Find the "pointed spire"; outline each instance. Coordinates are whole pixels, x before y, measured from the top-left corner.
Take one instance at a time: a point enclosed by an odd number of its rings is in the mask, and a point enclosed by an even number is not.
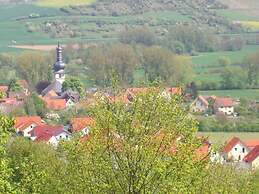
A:
[[[61,47],[59,42],[58,41],[58,46],[56,50],[57,52],[57,62],[58,62],[62,63],[63,59],[62,52],[62,47]]]

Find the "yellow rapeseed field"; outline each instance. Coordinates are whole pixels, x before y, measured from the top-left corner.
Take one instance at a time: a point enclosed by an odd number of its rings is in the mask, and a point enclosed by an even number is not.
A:
[[[35,4],[38,4],[36,5],[47,7],[62,7],[72,5],[82,5],[89,4],[95,1],[93,0],[41,0]]]
[[[245,27],[252,28],[250,29],[258,30],[259,28],[259,21],[240,21],[241,24]]]

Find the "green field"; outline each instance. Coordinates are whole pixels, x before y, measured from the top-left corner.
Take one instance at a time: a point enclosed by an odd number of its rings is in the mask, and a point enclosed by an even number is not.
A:
[[[246,89],[242,90],[218,90],[204,91],[200,91],[198,92],[202,95],[207,95],[224,96],[228,96],[237,99],[243,98],[252,99],[259,99],[259,89]]]
[[[236,21],[243,21],[252,20],[259,21],[259,16],[257,16],[252,14],[248,14],[250,13],[246,10],[236,10],[224,9],[222,10],[218,10],[217,13],[218,15],[228,18],[229,20]]]
[[[209,138],[210,141],[215,144],[222,145],[228,140],[232,137],[235,137],[233,136],[240,138],[240,139],[245,141],[248,140],[258,140],[259,138],[259,132],[250,132],[252,133],[244,132],[245,133],[239,132],[199,132],[199,135],[202,135]]]
[[[72,5],[82,5],[89,4],[94,2],[94,0],[40,0],[40,1],[36,3],[36,4],[40,6],[51,7],[62,7]]]
[[[222,67],[219,63],[218,60],[223,57],[230,59],[231,63],[240,62],[242,62],[247,55],[254,53],[259,51],[259,45],[248,45],[250,46],[245,46],[242,50],[238,51],[215,52],[207,52],[201,53],[197,56],[192,57],[192,61],[194,65],[195,71],[198,75],[197,74],[196,80],[209,81],[220,81],[220,79],[219,74]]]

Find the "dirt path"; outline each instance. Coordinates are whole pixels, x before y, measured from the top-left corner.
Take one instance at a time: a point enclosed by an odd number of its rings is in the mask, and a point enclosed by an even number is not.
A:
[[[8,47],[12,48],[25,49],[29,50],[42,51],[48,51],[55,50],[57,46],[58,45],[12,45]],[[88,48],[92,46],[96,46],[96,44],[84,44],[83,46],[84,48]],[[74,44],[71,46],[75,49],[79,49],[79,44]],[[65,47],[68,45],[63,45],[61,46]]]

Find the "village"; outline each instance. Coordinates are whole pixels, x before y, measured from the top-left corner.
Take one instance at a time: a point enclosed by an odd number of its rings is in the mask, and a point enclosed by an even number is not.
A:
[[[80,99],[80,93],[70,90],[61,90],[66,77],[65,64],[63,61],[62,48],[59,44],[56,50],[57,57],[56,62],[53,66],[55,81],[44,88],[38,96],[42,99],[48,109],[47,118],[51,120],[59,119],[59,111],[70,110],[72,107],[91,106],[97,103],[98,99],[104,100],[108,103],[121,103],[126,105],[131,103],[139,94],[145,94],[151,91],[158,91],[160,95],[166,98],[170,98],[173,96],[178,96],[184,98],[184,104],[188,104],[188,109],[190,114],[197,114],[206,117],[220,115],[233,119],[239,119],[239,113],[234,110],[239,105],[239,101],[228,97],[206,96],[198,95],[193,101],[191,97],[191,92],[187,93],[180,87],[150,88],[126,88],[116,95],[111,92],[102,92],[97,89],[89,89],[87,95],[84,99]],[[14,128],[17,135],[31,140],[35,142],[43,142],[51,145],[57,147],[60,141],[67,141],[74,137],[79,137],[80,141],[87,141],[91,136],[91,129],[95,124],[95,118],[88,116],[70,118],[69,123],[57,124],[50,124],[38,115],[20,116],[14,118],[15,122]],[[240,168],[259,170],[259,139],[255,139],[248,141],[243,141],[237,137],[233,137],[225,142],[222,149],[217,151],[213,150],[213,142],[205,139],[200,147],[196,151],[198,156],[202,159],[208,159],[215,163],[226,164],[232,164]],[[24,99],[31,95],[28,84],[25,80],[18,80],[8,86],[0,86],[1,97],[0,104],[0,109],[2,113],[7,114],[19,107],[23,106]]]

